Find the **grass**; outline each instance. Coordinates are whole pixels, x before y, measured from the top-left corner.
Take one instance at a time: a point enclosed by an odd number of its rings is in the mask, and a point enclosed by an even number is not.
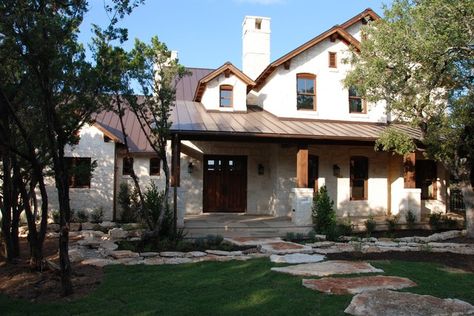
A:
[[[2,315],[69,315],[73,314],[90,315],[232,315],[344,315],[343,311],[350,301],[352,296],[333,296],[321,294],[302,287],[301,282],[302,278],[271,272],[270,267],[275,266],[266,259],[257,259],[244,262],[236,261],[220,263],[216,262],[206,262],[197,264],[150,266],[111,266],[106,268],[105,279],[99,288],[87,297],[73,302],[35,304],[11,299],[0,295],[0,309]],[[439,265],[428,263],[379,261],[372,264],[383,269],[387,275],[407,276],[419,285],[406,291],[424,294],[429,294],[444,298],[458,298],[474,304],[474,274],[460,274],[441,271]]]

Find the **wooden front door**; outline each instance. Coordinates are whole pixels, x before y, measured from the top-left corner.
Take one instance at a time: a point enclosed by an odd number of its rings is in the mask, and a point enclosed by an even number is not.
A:
[[[224,156],[204,155],[203,190],[203,212],[245,212],[247,201],[247,157],[243,156]]]

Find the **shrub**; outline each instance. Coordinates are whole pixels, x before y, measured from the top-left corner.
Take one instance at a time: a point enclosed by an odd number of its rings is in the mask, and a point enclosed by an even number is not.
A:
[[[87,222],[88,220],[88,214],[87,212],[83,210],[79,210],[76,214],[75,219],[76,217],[77,222],[82,223]]]
[[[179,236],[173,236],[173,215],[170,209],[168,202],[164,200],[164,191],[159,191],[155,183],[151,181],[145,192],[143,196],[143,217],[147,219],[146,223],[150,226],[149,229],[153,231],[158,230],[161,237],[174,238]],[[161,224],[159,220],[162,213],[164,217]]]
[[[319,192],[314,195],[313,202],[313,207],[312,212],[313,218],[313,222],[315,226],[315,232],[322,233],[327,235],[332,233],[335,229],[336,225],[336,214],[333,208],[334,202],[330,198],[328,194],[326,186],[322,186],[319,191]]]
[[[386,218],[386,222],[388,227],[388,231],[392,233],[393,231],[394,233],[397,224],[399,220],[399,216],[390,216]]]
[[[372,215],[371,214],[365,222],[366,231],[368,236],[372,236],[371,235],[375,229],[376,225],[376,223]]]
[[[408,227],[409,229],[413,229],[415,226],[416,221],[417,219],[415,213],[413,211],[409,210],[405,215],[405,219]]]
[[[442,214],[440,213],[431,213],[429,216],[429,223],[432,228],[432,229],[439,230],[442,226],[443,221]]]
[[[353,231],[353,227],[352,223],[350,219],[340,221],[337,225],[337,229],[340,235],[348,236],[352,235]]]
[[[102,207],[101,207],[94,209],[90,214],[90,219],[92,223],[99,223],[103,221],[104,212]]]
[[[53,221],[53,223],[58,224],[60,223],[60,215],[59,210],[52,210],[51,215],[51,217]]]
[[[137,206],[137,199],[136,195],[138,195],[136,190],[131,190],[128,184],[124,182],[120,184],[118,196],[118,202],[121,208],[120,220],[125,223],[136,222],[138,217],[137,214],[138,209]]]
[[[296,237],[295,233],[293,232],[287,232],[285,238],[285,240],[290,241],[294,241]]]

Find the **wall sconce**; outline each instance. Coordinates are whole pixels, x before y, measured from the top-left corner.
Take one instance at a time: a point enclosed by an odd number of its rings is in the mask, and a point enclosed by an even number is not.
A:
[[[258,164],[258,175],[263,175],[264,173],[264,166],[262,164]]]
[[[333,175],[336,177],[340,177],[340,167],[336,164],[334,164],[333,167]]]
[[[192,162],[189,162],[188,167],[188,173],[191,174],[192,174],[194,170],[194,166]]]

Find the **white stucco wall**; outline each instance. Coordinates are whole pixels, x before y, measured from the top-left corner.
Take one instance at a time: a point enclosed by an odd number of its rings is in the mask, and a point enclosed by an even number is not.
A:
[[[270,35],[271,31],[270,26],[270,18],[265,17],[245,16],[242,26],[242,71],[251,78],[255,80],[270,62]],[[260,29],[256,29],[256,20],[260,21]]]
[[[240,111],[247,111],[246,99],[247,91],[247,85],[239,78],[231,73],[227,79],[224,74],[222,74],[208,82],[205,90],[201,98],[201,102],[207,110],[215,110],[227,112]],[[219,106],[220,102],[220,85],[229,85],[233,86],[233,107],[223,108]]]
[[[96,161],[97,166],[93,172],[90,185],[90,188],[70,188],[70,205],[72,210],[76,211],[83,210],[89,212],[96,209],[102,208],[104,212],[104,218],[108,220],[112,220],[113,208],[113,186],[114,164],[115,146],[114,142],[104,142],[103,133],[97,127],[86,125],[80,132],[80,141],[75,147],[67,147],[65,151],[65,156],[70,157],[89,157],[92,161]],[[53,178],[46,179],[49,204],[51,210],[58,210],[59,206],[57,196],[57,192]]]

